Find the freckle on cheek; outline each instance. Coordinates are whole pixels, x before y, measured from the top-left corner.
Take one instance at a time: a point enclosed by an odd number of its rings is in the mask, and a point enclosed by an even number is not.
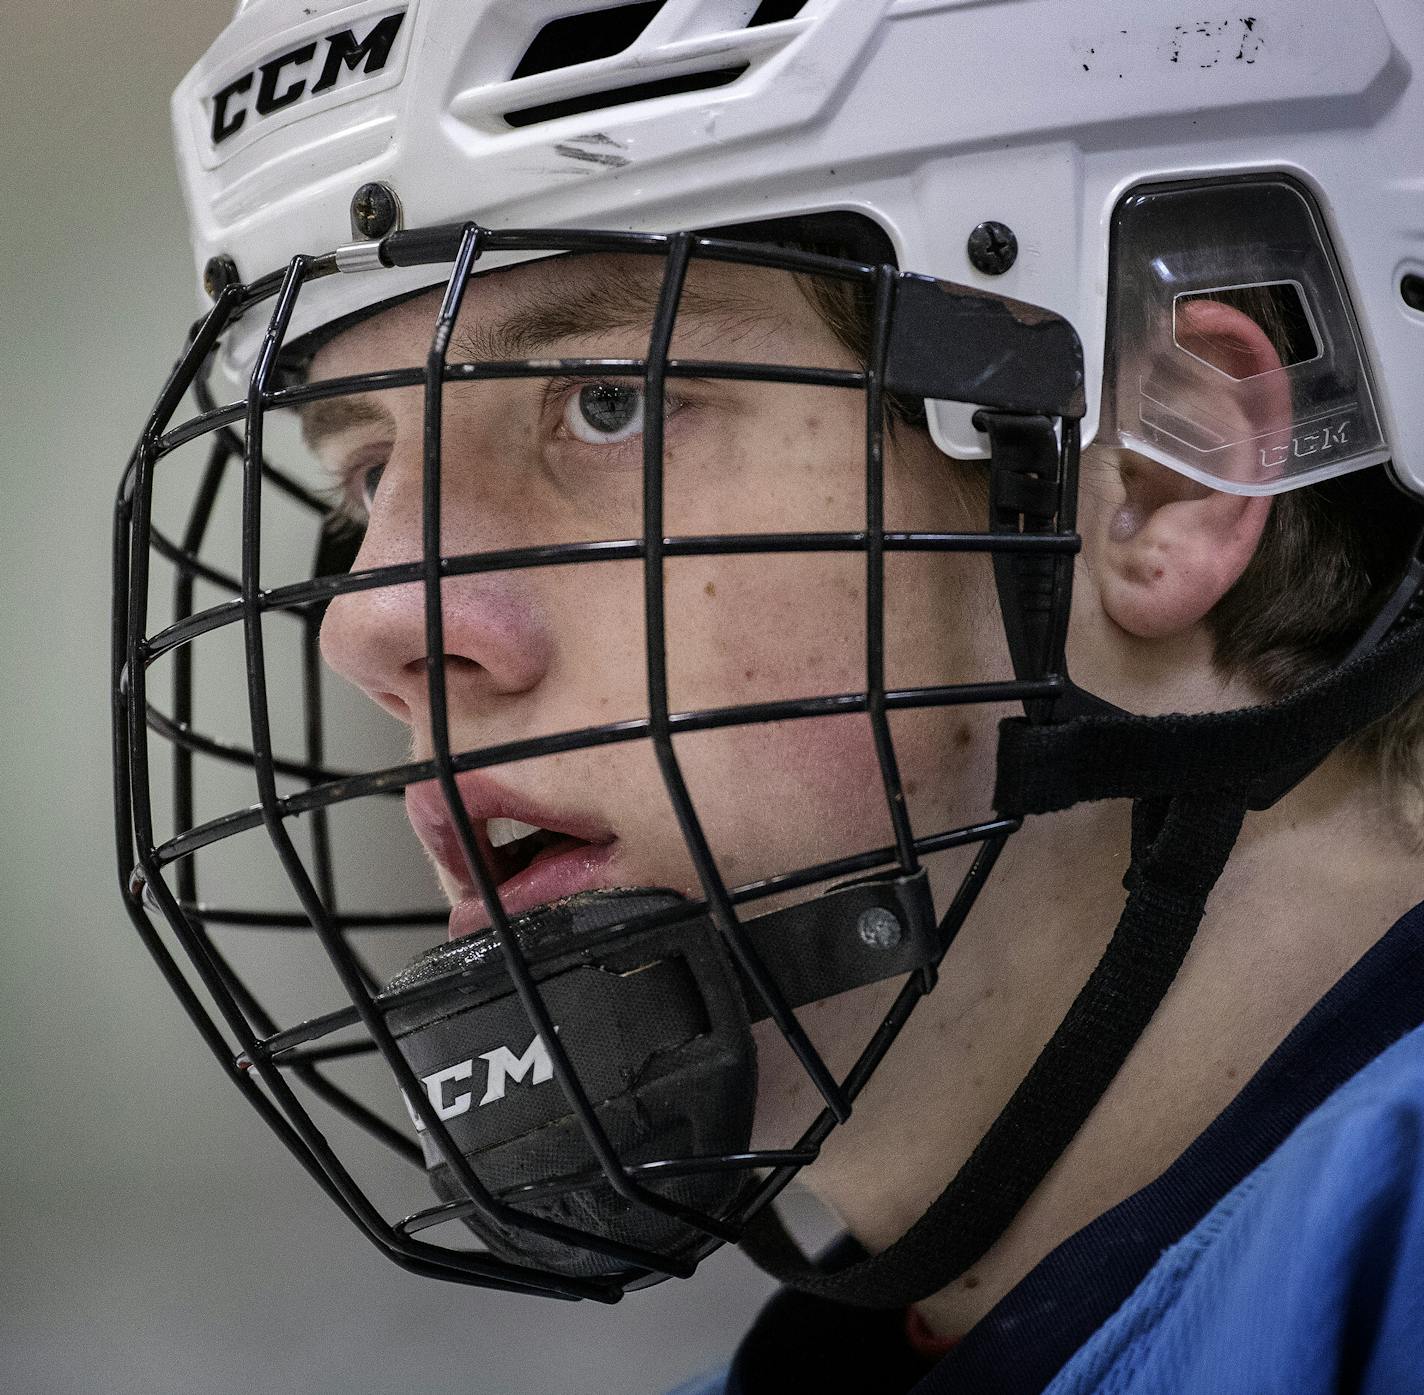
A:
[[[964,750],[972,743],[973,737],[971,728],[967,724],[957,727],[954,736],[954,745],[960,750]]]
[[[712,581],[708,581],[704,587],[704,593],[709,597],[714,597],[716,594],[716,590],[715,585]]]

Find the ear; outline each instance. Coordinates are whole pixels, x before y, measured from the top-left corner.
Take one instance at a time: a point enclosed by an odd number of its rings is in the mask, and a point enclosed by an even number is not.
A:
[[[1106,516],[1106,536],[1101,539],[1099,582],[1105,612],[1119,627],[1140,638],[1159,639],[1177,636],[1203,619],[1239,578],[1255,552],[1271,508],[1270,497],[1233,495],[1206,487],[1154,461],[1127,455],[1121,462],[1120,498]],[[1248,315],[1220,301],[1198,300],[1178,304],[1176,334],[1178,345],[1235,379],[1266,375],[1252,399],[1262,420],[1234,424],[1233,439],[1244,440],[1278,428],[1291,418],[1290,394],[1278,353],[1265,332]],[[1219,412],[1239,408],[1212,405]]]

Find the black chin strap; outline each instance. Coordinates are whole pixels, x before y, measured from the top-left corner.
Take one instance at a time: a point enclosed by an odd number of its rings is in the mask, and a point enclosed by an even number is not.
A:
[[[1421,692],[1424,673],[1424,589],[1417,601],[1401,608],[1395,631],[1385,642],[1367,652],[1358,647],[1346,662],[1277,703],[1225,712],[1157,717],[1088,714],[1054,726],[1035,726],[1018,717],[1000,723],[995,807],[1026,813],[1053,812],[1083,801],[1120,798],[1157,799],[1245,790],[1250,808],[1268,808],[1284,792],[1282,774],[1296,777],[1316,766],[1334,749]],[[1420,585],[1411,568],[1408,585]]]
[[[1171,984],[1192,941],[1207,898],[1235,842],[1246,809],[1243,795],[1227,798],[1184,797],[1169,801],[1141,801],[1133,806],[1132,864],[1125,881],[1129,894],[1121,920],[1102,959],[1014,1095],[946,1189],[903,1237],[877,1256],[832,1273],[807,1262],[773,1210],[762,1212],[741,1243],[753,1260],[782,1282],[819,1297],[866,1307],[903,1307],[939,1291],[973,1265],[1006,1229],[1082,1125],[1118,1071]]]
[[[1011,813],[1043,813],[1098,799],[1133,798],[1132,849],[1125,908],[1104,956],[1010,1101],[940,1197],[906,1234],[879,1255],[831,1273],[810,1264],[770,1208],[755,1219],[741,1243],[755,1262],[785,1284],[826,1299],[866,1307],[893,1308],[919,1301],[959,1278],[1002,1235],[1102,1097],[1166,994],[1199,926],[1207,899],[1235,843],[1247,807],[1264,807],[1345,740],[1424,689],[1424,620],[1419,619],[1417,565],[1385,608],[1397,618],[1394,636],[1275,705],[1223,713],[1155,718],[1088,714],[1051,726],[1013,718],[1001,723],[995,808]]]

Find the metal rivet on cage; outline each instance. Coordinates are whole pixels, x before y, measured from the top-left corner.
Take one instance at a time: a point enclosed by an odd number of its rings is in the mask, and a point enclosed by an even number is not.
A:
[[[857,930],[862,941],[872,947],[888,949],[897,946],[903,937],[903,929],[899,920],[893,912],[883,907],[871,907],[863,911],[857,920]]]

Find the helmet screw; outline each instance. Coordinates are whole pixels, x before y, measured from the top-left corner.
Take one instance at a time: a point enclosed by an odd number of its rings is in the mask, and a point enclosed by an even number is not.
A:
[[[235,261],[229,256],[224,254],[211,257],[205,265],[203,276],[203,287],[210,299],[216,301],[225,289],[241,281]]]
[[[864,944],[875,948],[888,949],[898,946],[903,936],[902,926],[897,916],[891,911],[882,907],[869,907],[861,913],[857,922],[857,931]]]
[[[358,189],[351,203],[351,222],[354,234],[369,239],[379,239],[384,237],[399,225],[401,214],[400,203],[394,191],[383,182],[367,182]]]
[[[1008,271],[1014,264],[1018,255],[1018,241],[1011,228],[999,221],[985,221],[976,226],[969,236],[967,249],[970,260],[975,269],[986,275],[1000,275]]]
[[[1412,273],[1404,276],[1400,287],[1402,298],[1410,308],[1417,311],[1424,312],[1424,275]]]

